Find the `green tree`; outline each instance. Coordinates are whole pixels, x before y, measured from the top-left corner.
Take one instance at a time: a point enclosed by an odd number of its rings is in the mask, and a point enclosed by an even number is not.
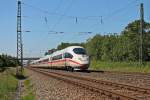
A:
[[[129,22],[128,26],[126,26],[124,31],[120,34],[123,36],[124,39],[125,37],[128,42],[128,44],[126,45],[128,49],[128,59],[131,60],[138,60],[139,56],[140,39],[140,21],[138,20],[135,21],[130,23]],[[150,30],[150,23],[144,22],[144,26],[143,39],[143,58],[146,62],[146,60],[150,60],[149,50],[150,48],[150,36],[149,31],[146,30]]]
[[[1,55],[0,56],[0,68],[11,67],[16,67],[18,65],[18,61],[12,57],[4,54],[3,54]]]
[[[92,39],[88,39],[85,45],[85,49],[86,48],[88,53],[93,59],[100,60],[102,56],[102,47],[103,37],[102,36],[97,34],[98,35],[95,35]]]
[[[139,34],[140,28],[140,22],[139,20],[135,20],[127,25],[123,31],[119,34],[115,33],[114,34],[108,33],[111,35],[96,35],[92,38],[88,39],[86,43],[85,42],[85,46],[88,52],[92,57],[93,58],[97,60],[110,61],[138,61],[139,57],[140,37],[140,32]],[[146,61],[150,61],[150,23],[146,22],[144,22],[144,26],[143,41],[143,60]]]
[[[61,44],[57,46],[57,50],[61,50],[69,46],[83,46],[84,48],[84,43],[64,43],[62,42]]]

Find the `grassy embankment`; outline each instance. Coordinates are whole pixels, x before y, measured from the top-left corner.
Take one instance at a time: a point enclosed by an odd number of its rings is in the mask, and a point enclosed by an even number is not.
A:
[[[0,100],[12,100],[16,95],[16,91],[18,83],[18,79],[17,81],[16,77],[14,77],[14,72],[11,70],[8,69],[3,72],[0,72]]]
[[[15,69],[7,69],[4,71],[0,71],[0,100],[11,100],[15,99],[16,95],[16,92],[18,84],[18,80],[16,76],[15,75]],[[35,100],[35,95],[33,90],[33,86],[30,85],[30,81],[28,78],[24,80],[24,88],[25,90],[22,96],[22,100]]]
[[[35,93],[33,89],[33,85],[31,85],[31,81],[28,78],[26,80],[25,79],[23,84],[24,84],[24,89],[25,90],[24,93],[22,94],[22,100],[35,100]],[[25,72],[25,76],[26,76],[26,72]],[[26,70],[25,70],[26,71]]]
[[[110,62],[96,61],[91,61],[90,69],[98,70],[109,71],[115,71],[130,72],[139,72],[146,73],[150,73],[150,62],[145,63],[143,66],[139,66],[138,62],[130,62],[132,63],[126,62]]]

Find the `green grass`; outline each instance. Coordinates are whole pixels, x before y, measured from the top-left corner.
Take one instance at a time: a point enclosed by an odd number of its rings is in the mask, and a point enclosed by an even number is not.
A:
[[[23,97],[22,100],[35,100],[35,95],[33,93],[29,93]]]
[[[150,73],[150,62],[146,62],[143,66],[139,66],[138,62],[111,62],[97,61],[92,61],[90,67],[90,69],[98,70],[111,71],[115,71],[130,72],[139,72],[146,73]]]
[[[0,73],[0,100],[12,100],[15,96],[16,91],[18,82],[18,81],[8,70],[6,73],[6,71],[2,73]]]
[[[28,79],[24,81],[24,85],[27,87],[29,87],[30,83],[30,80]]]
[[[35,100],[35,95],[33,89],[33,85],[32,87],[31,83],[29,79],[26,79],[24,82],[24,87],[26,90],[24,95],[22,96],[22,100]]]

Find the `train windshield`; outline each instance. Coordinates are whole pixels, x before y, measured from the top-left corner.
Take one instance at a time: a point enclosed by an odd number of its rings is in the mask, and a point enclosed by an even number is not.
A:
[[[75,48],[73,49],[74,53],[84,55],[86,55],[86,50],[82,48]]]

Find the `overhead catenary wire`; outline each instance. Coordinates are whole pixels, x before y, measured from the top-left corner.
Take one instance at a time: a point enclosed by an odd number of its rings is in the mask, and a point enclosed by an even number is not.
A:
[[[59,10],[63,2],[63,0],[59,0],[59,2],[55,9],[54,10],[55,13]],[[46,26],[49,31],[49,28],[48,21],[46,20],[48,20],[46,16],[45,18]],[[54,34],[57,33],[55,34],[60,33],[58,32],[54,32]],[[64,32],[60,32],[62,34]],[[53,34],[52,32],[51,34]],[[50,33],[51,32],[49,32],[49,33]]]
[[[98,16],[83,16],[85,17],[77,16],[68,16],[67,13],[66,15],[64,11],[63,15],[62,13],[55,12],[57,11],[52,12],[42,9],[38,7],[33,6],[29,4],[27,4],[23,2],[24,5],[30,7],[39,11],[46,14],[53,16],[58,16],[59,18],[56,23],[55,22],[51,29],[51,31],[54,31],[54,29],[61,21],[64,17],[70,19],[74,19],[76,24],[80,21],[78,20],[92,20],[97,21],[95,25],[94,23],[91,27],[90,25],[90,29],[96,26],[96,25],[103,24],[107,21],[120,13],[122,13],[122,11],[123,11],[130,8],[129,6],[134,3],[136,2],[134,1],[138,2],[136,1],[138,0],[134,0],[130,2],[125,6],[122,6],[124,7],[118,9],[107,15],[103,15],[102,17],[102,15]],[[55,8],[57,9],[61,7],[59,7],[59,6]],[[69,7],[71,5],[70,3]],[[69,8],[68,6],[67,10]],[[65,9],[66,13],[67,11]]]
[[[56,12],[60,5],[58,7],[57,6],[53,12],[48,11],[42,8],[31,5],[24,2],[22,2],[22,4],[28,7],[30,7],[43,13],[48,14],[52,16],[60,16],[61,18],[61,16],[72,19],[76,19],[76,18],[84,20],[99,20],[99,17],[102,16],[102,15],[94,16],[93,15],[87,16],[81,16],[83,17],[79,16],[72,16],[68,15],[70,16],[63,14],[65,13],[60,13]],[[126,5],[121,8],[118,9],[107,15],[103,15],[103,16],[104,17],[107,19],[108,18],[112,16],[110,15],[117,15],[115,14],[119,12],[120,14],[122,10],[130,8],[127,6],[129,6],[134,3],[138,1],[139,0],[134,0],[130,2]]]
[[[125,13],[123,12],[131,9],[130,7],[140,6],[136,3],[134,3],[138,1],[136,0],[134,0],[130,2],[126,5],[120,8],[105,16],[99,16],[101,21],[96,21],[98,22],[94,24],[89,27],[89,29],[92,29],[96,26],[105,24],[107,22],[114,17],[121,13]],[[95,31],[93,30],[92,30],[90,31]]]
[[[74,16],[66,15],[61,13],[55,12],[57,11],[51,12],[46,10],[32,5],[28,4],[23,2],[22,4],[26,6],[36,10],[42,13],[49,14],[47,15],[54,16],[59,16],[57,17],[61,16],[71,19],[76,19],[76,18],[84,20],[98,20],[99,18],[99,16],[82,16],[84,17],[78,16]]]
[[[63,4],[63,0],[59,0],[59,2],[55,9],[54,8],[54,12],[56,12],[60,9],[62,4]]]
[[[70,5],[66,7],[65,11],[61,17],[60,15],[60,17],[57,21],[52,27],[53,28],[49,29],[53,31],[56,26],[63,20],[63,18],[67,13],[70,9],[72,5],[74,0],[71,0],[70,4],[68,4]]]

